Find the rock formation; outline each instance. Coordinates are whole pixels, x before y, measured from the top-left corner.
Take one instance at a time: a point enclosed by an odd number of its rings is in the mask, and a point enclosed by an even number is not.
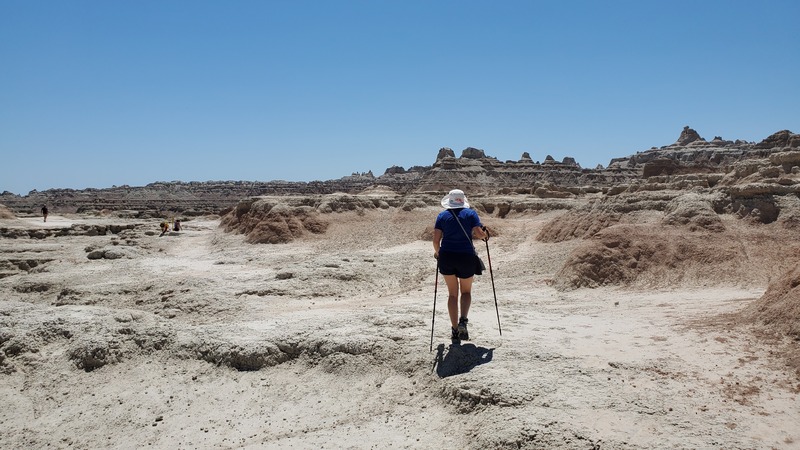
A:
[[[800,148],[800,135],[795,134],[788,130],[782,130],[768,137],[761,142],[755,145],[755,148],[763,149],[782,148]]]
[[[11,219],[15,218],[14,214],[4,205],[0,204],[0,219]]]
[[[800,136],[787,130],[777,132],[757,144],[739,140],[734,141],[724,140],[719,136],[710,142],[704,141],[695,130],[685,127],[677,142],[671,145],[652,149],[623,158],[613,158],[609,167],[641,169],[644,177],[663,174],[665,169],[673,174],[682,173],[703,173],[724,171],[726,166],[735,162],[750,159],[764,158],[773,153],[789,151],[800,146]]]
[[[598,193],[613,194],[639,188],[654,189],[677,183],[675,188],[682,189],[690,186],[711,187],[727,176],[729,167],[739,164],[736,174],[751,170],[774,154],[782,154],[800,148],[800,136],[787,130],[779,131],[756,144],[738,140],[734,141],[724,140],[718,136],[708,143],[693,129],[686,126],[674,144],[637,153],[628,157],[612,159],[607,168],[583,169],[573,157],[564,157],[561,163],[548,154],[541,164],[533,161],[526,151],[518,161],[503,162],[486,154],[484,150],[471,147],[464,149],[459,158],[451,148],[440,148],[432,166],[415,166],[407,170],[399,166],[392,166],[377,178],[370,172],[353,174],[336,180],[306,182],[264,181],[155,182],[141,187],[122,186],[105,189],[52,189],[21,196],[6,192],[0,195],[0,200],[13,214],[36,215],[42,203],[48,204],[53,213],[105,213],[126,214],[132,217],[147,218],[178,214],[187,217],[219,213],[235,206],[240,200],[256,196],[317,195],[340,193],[356,194],[380,186],[401,195],[446,191],[456,186],[477,194],[518,194],[546,198],[572,198]],[[767,194],[762,190],[788,192],[794,189],[791,175],[773,179],[767,176],[764,181],[768,186],[730,187],[733,196],[744,198]],[[770,166],[780,166],[788,175],[796,161],[788,154],[780,157],[786,161],[770,162]],[[771,211],[758,208],[767,220],[774,215]]]
[[[695,130],[690,128],[689,126],[685,126],[678,139],[674,145],[681,146],[686,146],[695,142],[699,141],[706,142]]]
[[[460,158],[479,159],[487,158],[486,157],[484,150],[478,149],[471,147],[467,147],[469,148],[464,149]]]
[[[436,159],[438,160],[446,157],[450,157],[454,158],[455,154],[453,150],[449,148],[441,148],[439,151]]]
[[[328,222],[320,219],[317,210],[301,201],[297,204],[288,204],[284,201],[267,198],[253,198],[240,201],[234,209],[222,218],[221,225],[227,231],[233,231],[247,235],[246,241],[250,243],[264,243],[275,244],[289,242],[307,233],[321,234],[328,228]]]
[[[747,307],[741,314],[745,318],[762,324],[772,331],[780,335],[787,335],[796,340],[800,340],[800,267],[794,267],[770,283],[766,291],[762,297]]]

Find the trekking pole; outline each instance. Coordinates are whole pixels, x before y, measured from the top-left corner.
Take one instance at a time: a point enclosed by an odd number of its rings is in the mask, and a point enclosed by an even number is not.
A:
[[[487,258],[489,266],[490,276],[496,309],[498,324],[498,329],[501,337],[502,333],[500,322],[499,311],[497,299],[493,277],[493,273],[488,243],[489,238],[489,234],[488,230],[484,227],[483,229],[487,236],[484,240],[486,246],[487,254]]]
[[[430,347],[430,351],[432,351],[432,348],[434,336],[434,326],[435,316],[436,300],[438,285],[438,277],[439,273],[438,268],[438,260],[437,258],[436,271],[434,294],[433,308],[432,325],[431,336]]]

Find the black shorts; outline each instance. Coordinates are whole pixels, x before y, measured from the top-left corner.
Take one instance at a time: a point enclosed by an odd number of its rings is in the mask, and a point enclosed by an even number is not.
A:
[[[476,258],[474,254],[470,253],[457,253],[440,251],[439,253],[438,264],[439,272],[444,275],[455,275],[459,278],[465,279],[472,277],[476,274]]]

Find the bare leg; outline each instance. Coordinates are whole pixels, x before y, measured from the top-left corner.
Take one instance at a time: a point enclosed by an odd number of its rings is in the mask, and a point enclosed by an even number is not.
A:
[[[459,316],[458,303],[459,285],[459,281],[455,275],[443,275],[445,281],[448,289],[448,311],[451,322],[451,327],[455,329],[458,325]]]
[[[474,278],[471,277],[466,279],[459,279],[460,289],[461,292],[460,307],[461,310],[460,317],[468,318],[468,314],[471,304],[471,289]]]

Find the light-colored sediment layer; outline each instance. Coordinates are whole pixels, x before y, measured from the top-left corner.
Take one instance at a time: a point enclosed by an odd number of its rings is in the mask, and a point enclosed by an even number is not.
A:
[[[433,221],[436,209],[410,211],[382,210],[334,214],[327,232],[282,245],[248,245],[241,236],[224,234],[213,220],[186,221],[184,231],[162,237],[144,234],[158,225],[139,221],[135,230],[119,235],[0,240],[3,258],[43,262],[0,280],[0,369],[0,447],[117,447],[374,448],[790,448],[798,446],[800,380],[781,356],[781,344],[759,340],[745,326],[727,327],[718,315],[738,311],[762,295],[766,285],[631,289],[612,287],[557,292],[552,279],[581,242],[542,243],[534,240],[544,224],[559,212],[485,221],[499,232],[489,243],[503,336],[499,336],[490,274],[476,280],[470,323],[471,341],[455,345],[447,339],[446,290],[439,279],[433,352],[429,351],[435,274],[431,243],[417,239]],[[87,259],[87,248],[131,247],[120,259]]]

